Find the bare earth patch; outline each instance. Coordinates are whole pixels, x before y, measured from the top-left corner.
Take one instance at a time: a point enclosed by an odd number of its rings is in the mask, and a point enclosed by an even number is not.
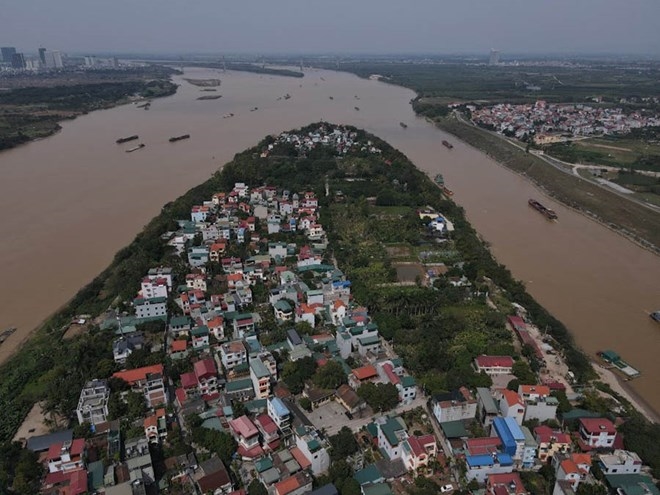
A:
[[[49,433],[49,429],[44,423],[45,416],[42,411],[41,403],[36,403],[32,408],[16,433],[12,441],[20,441],[29,437],[41,435]]]

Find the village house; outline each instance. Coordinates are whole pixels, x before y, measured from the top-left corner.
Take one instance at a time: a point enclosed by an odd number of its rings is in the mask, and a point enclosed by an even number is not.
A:
[[[580,438],[580,445],[583,450],[587,450],[590,448],[612,448],[616,437],[616,430],[613,424],[610,420],[603,418],[581,418],[579,421],[579,427],[578,431]]]
[[[50,447],[45,458],[48,466],[49,473],[72,471],[78,469],[84,468],[85,441],[82,437],[71,441],[53,443]]]
[[[93,380],[86,383],[81,392],[76,412],[79,424],[87,423],[94,425],[107,421],[108,413],[108,406],[110,391],[106,380]]]
[[[433,405],[433,413],[439,423],[462,420],[473,419],[476,415],[477,402],[468,389],[462,386],[460,389],[452,393],[437,395],[432,399]]]
[[[238,340],[222,344],[220,347],[220,353],[221,361],[225,369],[229,371],[239,365],[247,362],[247,351],[242,341]]]
[[[489,375],[512,374],[513,360],[510,356],[495,356],[479,355],[475,360],[475,367],[478,373],[482,371]]]
[[[142,319],[160,317],[167,317],[167,297],[157,297],[148,299],[140,298],[133,299],[133,305],[135,309],[137,319]]]

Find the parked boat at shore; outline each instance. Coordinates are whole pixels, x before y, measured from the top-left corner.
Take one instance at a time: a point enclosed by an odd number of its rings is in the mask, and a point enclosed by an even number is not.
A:
[[[445,147],[449,149],[453,149],[453,145],[447,141],[445,140],[443,140],[442,143]]]
[[[125,150],[128,153],[136,151],[141,149],[145,147],[145,144],[140,143],[138,146]]]
[[[659,310],[651,313],[650,312],[650,316],[654,321],[659,322],[660,322],[660,310]]]
[[[134,140],[136,140],[140,137],[137,135],[133,135],[126,137],[117,139],[115,143],[120,144]]]
[[[529,199],[528,202],[529,205],[541,213],[545,216],[550,220],[554,220],[558,218],[557,214],[553,210],[546,207],[536,200],[534,199]]]
[[[9,327],[9,328],[1,332],[0,333],[0,344],[2,343],[11,335],[17,330],[16,327]]]
[[[612,368],[617,370],[621,372],[626,375],[630,379],[635,378],[641,375],[640,371],[631,366],[626,362],[615,352],[611,350],[606,350],[597,352],[597,354],[601,359],[607,363],[612,365]]]
[[[183,134],[185,135],[175,136],[170,138],[169,141],[170,142],[174,142],[190,138],[190,134]]]

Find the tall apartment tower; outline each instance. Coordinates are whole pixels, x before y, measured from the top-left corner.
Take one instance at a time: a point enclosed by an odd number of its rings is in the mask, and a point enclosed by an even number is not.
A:
[[[491,49],[490,53],[489,64],[489,65],[493,66],[494,65],[498,65],[500,61],[500,52],[497,50]]]
[[[11,63],[12,61],[13,55],[16,54],[16,48],[14,47],[2,47],[1,46],[0,51],[2,55],[2,61],[6,63]]]
[[[39,59],[42,66],[46,66],[46,48],[40,47],[38,50],[39,55]]]
[[[12,56],[11,60],[11,64],[12,68],[17,69],[22,69],[26,68],[26,63],[25,58],[23,53],[14,53]]]

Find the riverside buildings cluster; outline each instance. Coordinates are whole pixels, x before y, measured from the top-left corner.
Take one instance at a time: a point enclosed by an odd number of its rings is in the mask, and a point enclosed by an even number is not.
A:
[[[557,104],[538,101],[533,104],[500,104],[489,107],[471,108],[473,123],[520,139],[534,138],[538,145],[559,141],[575,137],[618,133],[624,134],[635,128],[660,125],[660,118],[656,115],[649,116],[638,112],[625,113],[621,108],[596,107],[584,104],[571,104],[565,103]]]
[[[353,471],[352,476],[362,495],[402,494],[416,476],[429,476],[442,483],[442,492],[453,492],[461,484],[480,485],[487,495],[531,493],[518,473],[550,463],[557,479],[553,494],[572,495],[581,483],[597,483],[590,470],[598,462],[609,485],[625,493],[628,488],[648,485],[648,493],[659,493],[642,472],[638,455],[621,449],[621,439],[611,419],[584,410],[558,416],[557,393],[566,390],[562,383],[522,383],[513,391],[508,387],[518,356],[476,356],[474,370],[492,377],[493,387],[464,387],[428,398],[380,330],[369,311],[354,300],[351,281],[328,256],[328,235],[323,223],[322,202],[312,190],[291,191],[266,185],[235,184],[231,190],[219,191],[190,208],[189,214],[160,239],[183,260],[181,264],[147,270],[125,312],[110,311],[101,325],[102,331],[113,332],[114,373],[89,381],[81,391],[76,413],[79,424],[91,426],[87,436],[73,439],[73,429],[27,439],[27,447],[40,454],[47,471],[42,493],[137,495],[155,492],[246,495],[246,488],[260,483],[269,495],[339,494],[348,489],[328,483],[334,436],[344,425],[360,439],[353,454],[345,459]],[[305,134],[281,134],[261,153],[278,155],[278,146],[293,144],[300,154],[325,145],[344,155],[353,150],[377,155],[381,151],[351,131],[339,127],[324,126]],[[363,390],[387,386],[395,395],[390,410],[373,410]],[[224,460],[206,442],[208,438],[233,439],[234,450]],[[520,316],[510,316],[507,322],[513,334],[526,335],[528,323]],[[320,387],[317,377],[334,368],[333,386]],[[449,459],[464,465],[464,476],[456,480]],[[419,218],[430,225],[439,216],[425,211]],[[297,383],[289,378],[303,374],[306,367],[312,370]],[[162,459],[153,457],[159,452],[177,452]],[[534,347],[539,359],[544,359],[540,347]]]

